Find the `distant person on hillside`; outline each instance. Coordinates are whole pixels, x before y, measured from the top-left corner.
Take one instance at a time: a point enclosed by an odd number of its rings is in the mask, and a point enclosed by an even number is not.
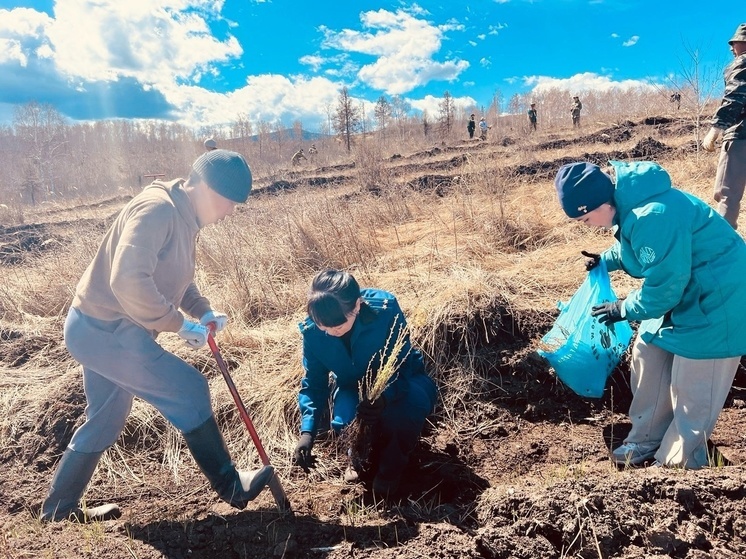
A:
[[[476,128],[475,114],[473,113],[472,113],[467,124],[467,129],[469,136],[470,139],[473,139]]]
[[[307,158],[304,153],[304,151],[302,148],[295,152],[291,159],[292,166],[296,166],[300,165],[301,160],[306,160],[307,162]]]
[[[613,449],[612,460],[619,465],[638,465],[654,459],[659,466],[696,469],[717,463],[717,457],[707,445],[725,401],[742,357],[746,352],[746,322],[743,317],[746,306],[746,243],[706,202],[673,187],[669,174],[655,162],[611,162],[617,183],[593,163],[573,163],[562,166],[554,179],[560,203],[567,216],[589,226],[615,230],[616,242],[600,255],[584,252],[588,271],[603,260],[610,271],[621,270],[643,281],[641,287],[630,292],[626,298],[594,306],[591,313],[610,329],[618,321],[640,322],[632,352],[631,383],[633,398],[628,414],[633,427],[620,447]]]
[[[238,203],[246,202],[253,182],[249,166],[241,155],[225,149],[206,152],[194,162],[188,179],[152,183],[125,205],[104,237],[96,255],[79,282],[64,327],[64,341],[71,355],[81,364],[86,400],[85,421],[74,433],[58,465],[40,513],[43,522],[71,519],[83,522],[119,517],[119,508],[113,504],[83,508],[81,498],[103,452],[116,442],[124,427],[135,396],[153,405],[183,436],[193,458],[222,500],[241,510],[262,491],[274,473],[270,465],[255,471],[239,471],[235,468],[213,414],[207,380],[195,367],[167,351],[155,341],[160,332],[174,332],[193,348],[203,347],[207,341],[208,324],[213,323],[218,331],[226,327],[228,316],[213,309],[194,283],[196,239],[201,229],[230,215]]]
[[[421,352],[412,346],[403,313],[394,295],[379,289],[361,289],[354,277],[346,272],[330,269],[318,273],[313,279],[307,305],[308,317],[299,325],[302,336],[304,374],[298,398],[301,416],[300,438],[294,452],[294,462],[307,472],[314,462],[311,452],[317,433],[330,427],[339,434],[355,420],[361,428],[363,424],[374,433],[369,463],[355,463],[355,454],[351,452],[351,462],[344,475],[345,482],[372,481],[372,492],[382,497],[390,496],[397,491],[404,469],[419,438],[427,417],[433,411],[437,397],[437,387],[427,373]],[[382,365],[388,362],[396,366],[393,376],[380,397],[373,400],[360,399],[361,385],[368,375],[378,375]],[[331,395],[332,402],[331,423],[328,413]],[[335,389],[331,394],[330,378]],[[397,344],[400,335],[403,343]]]
[[[484,117],[481,117],[479,122],[480,136],[480,140],[486,141],[487,139],[487,135],[489,127]]]
[[[573,96],[573,102],[571,108],[571,115],[572,119],[573,127],[578,128],[580,127],[581,120],[581,116],[582,104],[578,96]]]
[[[723,139],[717,169],[714,188],[714,198],[718,203],[718,211],[736,230],[741,201],[746,185],[746,23],[739,25],[734,35],[729,41],[730,48],[735,58],[724,70],[725,92],[719,108],[713,117],[712,126],[703,141],[703,148],[708,151],[715,151],[715,141],[723,134]]]
[[[537,131],[537,118],[538,114],[535,107],[535,103],[531,103],[529,108],[527,112],[530,126],[531,131]]]
[[[315,145],[316,144],[311,144],[311,145],[308,151],[309,157],[312,162],[315,161],[318,151]]]
[[[680,92],[677,91],[670,95],[670,102],[676,104],[676,108],[677,112],[680,108],[681,102],[681,96]]]
[[[217,144],[215,139],[214,138],[210,138],[204,141],[204,147],[207,152],[212,151],[217,149]]]

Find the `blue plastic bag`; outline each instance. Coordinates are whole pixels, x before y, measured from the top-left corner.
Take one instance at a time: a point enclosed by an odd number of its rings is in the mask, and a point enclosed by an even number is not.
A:
[[[541,339],[541,346],[536,352],[548,360],[560,380],[581,397],[600,398],[603,394],[607,379],[619,363],[633,336],[633,331],[628,321],[622,321],[612,324],[603,324],[590,314],[593,305],[618,300],[611,286],[609,275],[605,264],[602,259],[588,274],[584,282],[567,303],[558,303],[560,313],[551,330]]]

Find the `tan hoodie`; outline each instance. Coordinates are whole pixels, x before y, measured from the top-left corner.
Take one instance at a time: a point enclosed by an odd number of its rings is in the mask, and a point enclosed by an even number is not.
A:
[[[209,301],[201,295],[193,282],[195,267],[196,237],[199,231],[198,221],[190,200],[182,187],[184,181],[179,179],[169,182],[155,182],[147,187],[124,207],[105,236],[96,255],[79,282],[72,305],[88,316],[103,320],[129,319],[148,330],[158,332],[179,330],[184,320],[179,308],[197,319],[210,309]]]

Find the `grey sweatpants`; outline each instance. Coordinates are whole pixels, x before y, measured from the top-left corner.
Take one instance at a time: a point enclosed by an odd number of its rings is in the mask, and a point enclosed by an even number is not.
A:
[[[153,405],[172,425],[182,432],[191,432],[211,417],[212,411],[207,381],[195,368],[162,348],[150,332],[128,320],[102,321],[87,316],[72,307],[68,314],[64,330],[65,343],[72,356],[82,365],[84,387],[87,403],[85,411],[86,420],[75,432],[68,447],[77,452],[90,453],[101,452],[116,442],[130,413],[133,397],[137,396]]]
[[[718,203],[718,212],[736,229],[741,202],[746,184],[746,140],[728,140],[723,142],[720,153],[715,180],[714,193],[714,198]]]
[[[710,465],[707,448],[707,441],[711,435],[730,389],[740,361],[740,357],[717,359],[689,359],[671,353],[651,344],[647,344],[638,337],[633,347],[631,380],[633,399],[629,412],[632,428],[625,442],[661,442],[654,459],[667,466],[696,469]]]

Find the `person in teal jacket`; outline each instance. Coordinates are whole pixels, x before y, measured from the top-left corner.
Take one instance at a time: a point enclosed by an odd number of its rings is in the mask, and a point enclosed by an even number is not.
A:
[[[437,397],[436,385],[426,372],[421,352],[412,346],[407,332],[404,344],[397,356],[391,356],[392,348],[401,328],[406,333],[406,321],[394,294],[378,289],[361,289],[354,277],[346,272],[331,269],[319,272],[313,280],[307,308],[309,317],[299,324],[303,340],[303,367],[305,372],[298,398],[301,416],[300,438],[294,453],[295,462],[307,472],[313,464],[311,450],[317,432],[329,425],[322,425],[330,398],[330,375],[335,385],[330,423],[333,430],[338,434],[357,417],[375,427],[376,436],[373,446],[371,463],[367,471],[361,471],[362,464],[351,464],[344,476],[346,481],[354,482],[367,477],[373,477],[372,488],[377,495],[388,496],[397,490],[403,470],[418,440],[427,417],[433,411]],[[396,357],[397,371],[381,397],[374,401],[360,400],[359,386],[368,371],[378,371],[383,361]]]
[[[633,346],[631,381],[633,399],[628,413],[633,427],[622,445],[612,451],[613,460],[619,465],[638,465],[655,459],[657,465],[697,469],[713,463],[707,444],[732,384],[742,354],[746,354],[746,321],[742,318],[746,304],[746,244],[721,216],[699,198],[672,187],[670,175],[656,162],[611,162],[617,184],[597,166],[589,163],[574,163],[562,166],[554,179],[561,205],[568,216],[590,226],[613,228],[617,242],[600,255],[585,252],[587,270],[603,260],[610,271],[621,270],[643,281],[641,287],[630,292],[625,299],[593,307],[592,313],[609,326],[620,320],[640,321],[637,338]]]

